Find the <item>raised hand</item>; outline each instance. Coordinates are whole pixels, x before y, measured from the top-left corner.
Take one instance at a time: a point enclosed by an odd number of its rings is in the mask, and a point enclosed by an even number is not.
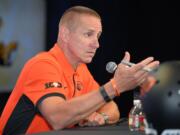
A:
[[[133,89],[137,86],[139,85],[149,76],[149,72],[148,72],[142,69],[145,68],[149,68],[153,69],[158,67],[159,65],[159,61],[154,61],[154,59],[153,57],[149,57],[130,67],[122,63],[119,64],[117,69],[114,75],[113,79],[119,92],[119,93],[127,91]],[[130,60],[130,54],[127,52],[126,52],[124,57],[123,60],[129,62]]]

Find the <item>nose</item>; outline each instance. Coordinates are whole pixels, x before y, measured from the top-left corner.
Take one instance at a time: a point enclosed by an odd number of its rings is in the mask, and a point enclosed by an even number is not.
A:
[[[99,42],[96,38],[96,40],[94,40],[93,44],[92,42],[92,47],[95,49],[99,48]]]

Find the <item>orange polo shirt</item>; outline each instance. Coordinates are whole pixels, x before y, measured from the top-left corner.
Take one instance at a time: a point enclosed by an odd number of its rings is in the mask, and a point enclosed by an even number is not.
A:
[[[35,133],[39,132],[52,130],[52,128],[47,122],[40,114],[38,110],[37,105],[41,103],[42,100],[50,96],[58,96],[67,100],[68,100],[74,97],[82,95],[90,91],[95,90],[99,88],[99,86],[92,76],[85,64],[80,64],[75,72],[72,67],[68,62],[65,56],[60,48],[56,43],[51,50],[47,52],[43,52],[37,55],[28,61],[25,65],[19,77],[15,87],[10,96],[2,114],[0,122],[0,132],[4,135],[26,133]]]

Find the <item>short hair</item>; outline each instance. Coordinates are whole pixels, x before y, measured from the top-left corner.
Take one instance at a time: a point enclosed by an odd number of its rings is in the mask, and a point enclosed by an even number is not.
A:
[[[72,7],[66,10],[63,14],[61,18],[59,23],[59,27],[64,24],[68,26],[66,27],[70,27],[68,28],[72,27],[73,23],[74,25],[73,19],[74,21],[77,17],[77,16],[85,14],[90,15],[96,17],[101,20],[101,18],[99,14],[94,10],[87,7],[81,6],[76,6]]]

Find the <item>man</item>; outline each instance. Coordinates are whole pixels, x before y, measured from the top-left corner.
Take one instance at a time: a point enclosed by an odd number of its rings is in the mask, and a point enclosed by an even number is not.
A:
[[[0,125],[1,131],[3,135],[11,134],[30,133],[34,133],[43,131],[63,129],[74,126],[76,124],[83,126],[96,126],[106,124],[111,124],[117,122],[120,116],[120,114],[115,103],[111,99],[123,92],[132,89],[142,82],[148,75],[147,71],[141,70],[145,67],[154,68],[160,63],[157,61],[153,61],[153,57],[150,57],[137,64],[132,67],[128,67],[122,64],[119,64],[113,78],[107,83],[100,87],[96,81],[95,81],[87,68],[86,63],[90,63],[99,45],[98,40],[102,32],[102,28],[100,16],[93,10],[86,7],[76,6],[67,10],[62,17],[59,24],[59,30],[57,42],[51,50],[37,55],[29,61],[27,62],[7,103],[3,112]],[[130,61],[130,54],[126,51],[123,61]]]

